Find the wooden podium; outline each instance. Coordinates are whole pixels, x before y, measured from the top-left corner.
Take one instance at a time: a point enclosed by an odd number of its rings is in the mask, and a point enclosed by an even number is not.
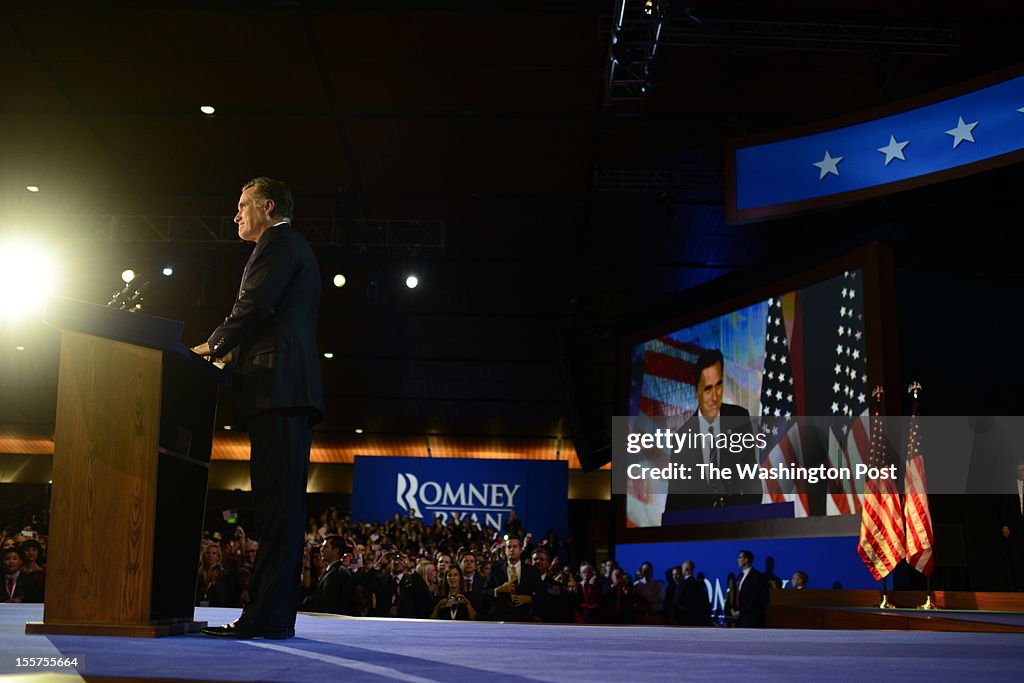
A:
[[[218,388],[226,374],[193,354],[179,341],[184,323],[51,296],[43,320],[62,331],[53,463],[46,593],[43,622],[27,623],[25,633],[156,637],[197,631],[206,623],[193,621],[195,592]]]

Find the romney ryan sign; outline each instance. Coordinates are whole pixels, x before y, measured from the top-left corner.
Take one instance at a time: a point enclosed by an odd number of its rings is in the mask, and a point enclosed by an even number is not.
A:
[[[500,530],[514,508],[525,529],[540,537],[553,530],[563,537],[567,532],[568,471],[566,461],[526,461],[481,459],[357,456],[355,460],[352,507],[354,518],[363,521],[385,520],[396,514],[416,516],[429,524],[439,517],[443,523],[466,516],[486,527]]]

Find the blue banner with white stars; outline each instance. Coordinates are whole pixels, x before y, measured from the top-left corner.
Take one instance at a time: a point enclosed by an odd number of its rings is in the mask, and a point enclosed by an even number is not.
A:
[[[1024,150],[1024,76],[1018,76],[956,96],[890,115],[813,134],[735,148],[732,218],[746,219],[787,213],[787,207],[794,211],[829,203],[821,200],[837,195],[836,200],[881,194],[908,186],[907,181],[919,180],[912,185],[925,184],[937,174],[991,160]]]

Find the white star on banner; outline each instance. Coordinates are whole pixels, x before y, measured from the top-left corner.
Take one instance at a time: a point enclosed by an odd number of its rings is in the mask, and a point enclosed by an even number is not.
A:
[[[903,153],[904,148],[910,141],[897,142],[894,136],[890,134],[890,140],[887,146],[878,148],[878,151],[886,155],[884,165],[888,166],[890,162],[894,159],[906,160]]]
[[[854,359],[859,359],[860,355],[860,351],[855,349],[852,354]]]
[[[858,396],[858,400],[860,404],[864,404],[866,401],[866,397],[864,393],[860,393]]]
[[[820,169],[819,180],[824,179],[826,175],[831,174],[838,176],[840,175],[837,168],[838,163],[842,161],[843,157],[841,156],[834,158],[830,156],[830,152],[826,150],[823,160],[819,162],[815,162],[812,164]]]
[[[964,122],[963,116],[959,117],[957,128],[945,131],[945,133],[954,137],[953,148],[957,148],[960,143],[965,140],[975,143],[972,132],[974,128],[978,125],[978,121],[968,124]]]
[[[831,405],[831,409],[833,413],[834,413],[838,412],[839,408],[838,403],[834,401]]]
[[[840,385],[837,381],[833,386],[833,388],[834,392],[838,393],[840,390]]]
[[[836,364],[835,369],[835,373],[838,374],[841,372],[841,366],[838,364]]]

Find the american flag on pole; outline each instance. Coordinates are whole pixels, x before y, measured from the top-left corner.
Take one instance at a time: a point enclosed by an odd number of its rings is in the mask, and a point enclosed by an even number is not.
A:
[[[909,425],[905,479],[904,515],[906,522],[906,551],[908,564],[927,576],[931,573],[934,567],[933,544],[933,530],[928,502],[924,463],[921,454],[918,415],[919,411],[918,396],[920,385],[915,382],[911,386],[911,391],[914,397]]]
[[[864,322],[860,270],[844,272],[834,357],[831,412],[832,418],[829,432],[828,463],[829,467],[847,467],[852,471],[857,464],[863,463],[869,449],[868,424],[866,345],[864,333]],[[829,482],[829,492],[826,504],[826,515],[854,514],[862,511],[861,496],[854,490],[853,482],[834,480]]]
[[[894,479],[868,479],[865,486],[858,554],[877,581],[887,576],[906,555],[903,511]],[[883,419],[881,415],[882,387],[878,386],[874,391],[876,405],[872,414],[870,427],[869,466],[881,468],[887,465]]]
[[[797,297],[796,292],[770,299],[766,329],[765,352],[760,399],[762,410],[761,428],[766,434],[767,447],[760,453],[758,459],[763,467],[801,466],[802,454],[798,421],[791,418],[797,413],[795,395],[793,357],[800,354],[790,354],[789,338],[798,334],[788,335],[784,307],[784,298]],[[762,481],[762,503],[794,502],[794,517],[807,517],[810,512],[805,480],[767,480]],[[798,328],[799,319],[793,319],[791,329]],[[799,311],[791,299],[789,309]]]

